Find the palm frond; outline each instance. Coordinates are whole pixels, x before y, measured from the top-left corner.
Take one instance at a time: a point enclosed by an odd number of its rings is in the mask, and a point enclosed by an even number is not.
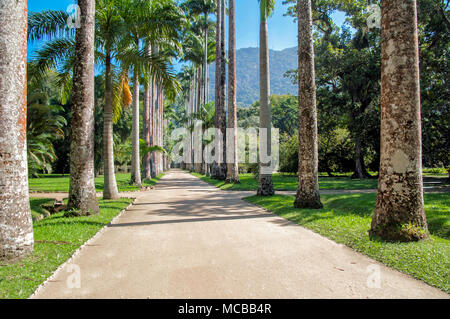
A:
[[[60,10],[45,10],[40,12],[31,12],[28,17],[28,38],[30,41],[45,40],[52,40],[55,38],[71,37],[73,38],[75,34],[75,29],[68,28],[67,23],[69,16],[67,12]]]

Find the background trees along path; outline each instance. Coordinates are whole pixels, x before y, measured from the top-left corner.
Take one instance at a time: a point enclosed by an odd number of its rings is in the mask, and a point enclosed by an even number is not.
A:
[[[420,97],[417,17],[416,0],[384,0],[382,10],[382,74],[381,83],[382,87],[381,100],[381,153],[378,191],[376,204],[371,226],[371,235],[376,235],[386,240],[397,240],[406,241],[422,239],[428,236],[427,224],[425,215],[422,182],[421,144]]]
[[[0,136],[0,259],[22,257],[32,251],[34,242],[28,191],[28,177],[26,147],[26,116],[27,110],[26,97],[27,85],[26,81],[27,37],[27,1],[5,0],[0,3]]]
[[[82,214],[93,213],[99,213],[99,208],[96,196],[94,176],[94,47],[95,25],[95,0],[79,0],[78,4],[80,8],[81,20],[81,24],[76,33],[75,58],[73,76],[72,106],[71,129],[70,164],[70,182],[68,208],[73,208],[81,211]]]

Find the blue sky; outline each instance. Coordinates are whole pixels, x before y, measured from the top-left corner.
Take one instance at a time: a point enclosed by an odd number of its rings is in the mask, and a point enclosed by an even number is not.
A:
[[[236,0],[236,48],[259,47],[259,4],[258,0]],[[282,4],[283,0],[277,0],[275,10],[272,16],[268,19],[269,41],[269,48],[275,50],[281,50],[297,46],[297,26],[292,17],[283,16],[287,10],[287,6]],[[40,11],[48,9],[53,10],[66,10],[68,6],[76,2],[73,0],[28,0],[28,11]],[[337,25],[342,25],[345,20],[345,14],[338,12],[331,16]],[[29,43],[28,48],[28,59],[33,57],[34,50],[39,49],[40,43]],[[174,67],[177,72],[181,69],[183,63],[176,63]],[[99,65],[95,72],[100,72],[101,68]]]
[[[259,47],[259,12],[257,0],[236,0],[236,36],[237,48],[254,47]],[[284,17],[287,6],[282,5],[282,0],[278,0],[276,6],[274,13],[268,22],[269,34],[269,49],[280,50],[287,48],[297,46],[297,28],[291,17]],[[40,11],[46,9],[60,9],[64,10],[75,1],[71,0],[28,0],[28,7],[29,11]],[[338,26],[343,23],[345,18],[343,14],[337,12],[333,17]],[[38,45],[36,44],[31,44],[28,49],[31,51]]]

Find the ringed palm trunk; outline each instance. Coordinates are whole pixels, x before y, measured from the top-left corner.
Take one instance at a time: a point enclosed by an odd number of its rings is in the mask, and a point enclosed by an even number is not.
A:
[[[300,208],[323,208],[320,198],[318,179],[318,143],[316,97],[314,53],[312,29],[312,15],[311,0],[298,0],[297,10],[298,16],[298,52],[299,80],[298,84],[299,96],[299,149],[298,153],[299,165],[299,179],[296,197],[293,207]]]
[[[194,131],[194,171],[197,173],[201,173],[202,161],[202,153],[201,138],[197,139],[197,132]],[[202,107],[202,98],[203,100],[202,91],[203,84],[202,81],[202,76],[203,70],[202,66],[200,66],[197,72],[197,101],[196,112],[198,115]]]
[[[113,140],[113,121],[112,98],[112,88],[111,65],[111,55],[109,50],[107,49],[105,61],[105,97],[104,116],[103,139],[104,174],[104,182],[103,199],[118,199],[119,195],[115,175],[114,165]]]
[[[208,101],[207,91],[208,81],[208,53],[208,29],[207,25],[208,19],[208,14],[207,12],[204,14],[205,18],[205,23],[206,27],[205,28],[205,35],[204,42],[205,40],[204,47],[204,57],[203,78],[204,83],[203,87],[203,97],[204,103],[205,105]]]
[[[94,177],[94,38],[95,16],[95,0],[80,0],[79,5],[81,12],[81,26],[76,32],[76,40],[73,82],[73,97],[71,123],[70,168],[70,182],[68,206],[69,210],[73,208],[78,210],[83,214],[99,214],[99,208],[96,194]]]
[[[221,65],[223,63],[221,54],[222,28],[221,29],[222,21],[222,0],[217,0],[216,13],[216,22],[217,26],[216,31],[216,49],[215,72],[215,128],[220,130],[221,114],[221,78],[220,73],[222,69]],[[219,157],[217,153],[220,149],[215,149],[215,159],[212,165],[211,176],[214,178],[219,179],[220,177],[219,167],[220,163]],[[220,148],[220,140],[217,146]]]
[[[260,118],[260,129],[266,132],[265,138],[262,138],[261,131],[259,140],[260,152],[258,186],[257,194],[260,196],[270,196],[275,195],[272,178],[272,173],[266,171],[271,171],[272,162],[264,163],[261,160],[261,153],[264,149],[266,154],[270,159],[271,155],[271,122],[270,89],[269,61],[268,40],[268,35],[266,11],[266,0],[261,0],[260,4],[261,8],[260,35]]]
[[[227,178],[227,182],[232,183],[240,183],[238,172],[238,163],[237,140],[237,121],[236,98],[236,48],[235,44],[236,38],[235,31],[235,0],[229,0],[229,39],[228,43],[229,47],[228,54],[229,52],[228,79],[228,124],[229,132],[232,131],[231,137],[228,134],[227,148],[229,151],[230,158],[228,159]]]
[[[150,82],[145,85],[145,89],[143,115],[143,136],[146,143],[146,146],[150,146],[150,118],[151,114],[150,112],[151,86]],[[143,165],[143,174],[142,179],[151,179],[150,161],[151,157],[149,152],[143,158],[142,167]],[[152,50],[148,44],[147,48],[147,54],[150,55]]]
[[[26,92],[27,88],[26,75],[27,51],[27,1],[5,0],[0,3],[0,260],[20,258],[33,251],[34,240],[28,189],[27,144],[26,138],[27,108]]]
[[[225,13],[226,9],[225,0],[222,0],[221,11],[221,53],[221,57],[220,82],[220,100],[221,98],[220,107],[220,129],[222,133],[222,143],[221,141],[222,149],[221,148],[222,154],[220,162],[219,175],[219,180],[226,180],[227,172],[226,145],[226,130],[227,126],[226,111],[226,72],[225,33]]]
[[[428,230],[424,207],[422,182],[420,98],[418,40],[416,0],[384,0],[382,8],[382,64],[381,87],[381,152],[378,190],[376,204],[372,220],[370,234],[380,237],[385,240],[414,241],[428,237]]]
[[[157,92],[156,88],[155,79],[153,79],[152,82],[152,93],[150,111],[151,109],[151,114],[150,118],[151,126],[150,130],[151,134],[150,140],[151,142],[151,146],[155,146],[155,128],[156,122],[155,118],[156,114],[156,96]],[[153,151],[150,155],[150,168],[152,177],[156,177],[155,158],[155,154]]]
[[[132,169],[131,174],[131,183],[140,187],[141,186],[140,165],[139,142],[139,72],[137,67],[135,65],[134,74],[134,80],[133,97],[133,101],[132,132],[132,161],[131,165]]]

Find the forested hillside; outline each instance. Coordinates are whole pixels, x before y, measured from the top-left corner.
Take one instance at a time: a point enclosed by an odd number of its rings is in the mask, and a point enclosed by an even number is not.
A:
[[[236,51],[237,63],[237,103],[244,106],[248,106],[259,99],[259,48],[243,48]],[[296,86],[292,84],[291,80],[284,77],[285,71],[297,69],[297,48],[295,47],[279,51],[269,50],[270,59],[271,93],[279,95],[292,94],[296,95]],[[210,99],[214,100],[214,76],[215,68],[213,63],[210,69]]]

